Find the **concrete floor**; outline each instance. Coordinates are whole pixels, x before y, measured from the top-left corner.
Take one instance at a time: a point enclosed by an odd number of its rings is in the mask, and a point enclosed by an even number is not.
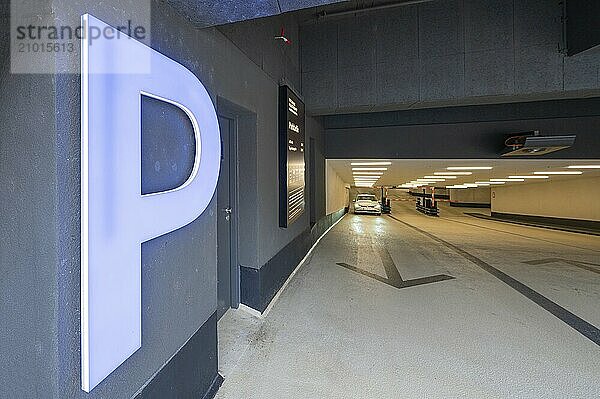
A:
[[[478,219],[464,215],[469,209],[442,208],[440,219],[415,213],[412,203],[397,203],[394,209],[395,220],[390,217],[348,215],[326,235],[265,318],[257,319],[241,311],[229,311],[219,323],[220,362],[225,381],[216,398],[596,398],[600,396],[600,347],[593,331],[586,336],[481,266],[486,264],[522,283],[564,311],[600,328],[600,237],[521,226]],[[444,274],[455,278],[412,286],[408,280]],[[390,269],[391,262],[395,263],[399,276]]]

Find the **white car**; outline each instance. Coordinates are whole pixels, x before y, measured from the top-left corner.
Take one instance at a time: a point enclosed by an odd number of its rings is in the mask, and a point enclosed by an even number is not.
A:
[[[374,214],[381,215],[381,205],[375,196],[370,194],[358,194],[354,202],[354,214],[363,213]]]

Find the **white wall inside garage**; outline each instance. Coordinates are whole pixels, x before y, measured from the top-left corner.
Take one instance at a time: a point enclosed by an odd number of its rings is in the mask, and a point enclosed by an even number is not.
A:
[[[519,184],[492,188],[491,212],[535,216],[539,216],[585,220],[600,221],[600,177],[583,177],[536,183]]]
[[[326,175],[325,173],[326,181],[326,214],[330,214],[339,210],[347,206],[348,204],[348,190],[344,181],[331,165],[329,161],[326,161]]]
[[[490,204],[491,192],[490,187],[477,187],[479,188],[463,189],[449,189],[450,197],[450,202],[458,203],[473,204]]]

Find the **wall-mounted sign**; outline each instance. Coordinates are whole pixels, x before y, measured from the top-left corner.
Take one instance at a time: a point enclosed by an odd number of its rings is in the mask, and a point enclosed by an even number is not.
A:
[[[280,227],[287,227],[300,217],[305,209],[305,105],[294,92],[287,86],[281,86],[279,90],[279,181],[280,203]]]
[[[103,32],[99,35],[85,34],[82,40],[81,177],[81,372],[82,390],[89,392],[137,350],[142,346],[141,323],[141,244],[184,226],[196,219],[208,207],[216,187],[220,165],[220,136],[217,116],[209,94],[193,73],[181,65],[138,41],[123,35],[117,39],[115,29],[86,13],[81,20],[86,32]],[[183,110],[189,118],[194,129],[196,154],[191,175],[183,185],[169,191],[141,195],[141,104],[143,95],[169,103]]]

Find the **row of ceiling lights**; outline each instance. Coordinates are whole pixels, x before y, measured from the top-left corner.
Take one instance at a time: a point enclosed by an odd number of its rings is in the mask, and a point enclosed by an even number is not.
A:
[[[387,166],[392,164],[388,161],[381,162],[351,162],[354,180],[354,185],[358,187],[373,187],[378,180],[383,176],[384,172],[388,170]],[[460,176],[468,176],[473,174],[473,171],[490,170],[494,168],[490,166],[479,166],[475,167],[463,166],[457,167],[447,167],[448,172],[435,172],[431,175],[405,183],[400,187],[407,188],[413,188],[430,185],[430,184],[444,182],[448,179],[456,179]],[[446,188],[469,188],[502,184],[509,182],[523,182],[527,179],[547,179],[551,175],[579,175],[584,173],[580,170],[562,171],[535,172],[531,175],[513,175],[506,178],[495,178],[484,181],[446,186]],[[567,169],[600,169],[600,165],[571,165],[566,167]]]
[[[391,165],[391,162],[386,161],[384,162],[355,162],[351,163],[353,173],[354,183],[355,187],[372,187],[381,177],[388,168],[386,166]]]
[[[552,175],[580,175],[584,172],[580,170],[574,170],[570,171],[538,171],[534,172],[530,175],[511,175],[506,178],[492,178],[487,181],[477,181],[473,183],[469,183],[450,185],[444,186],[447,188],[459,189],[474,188],[482,186],[499,185],[511,182],[523,182],[529,179],[547,179]],[[453,172],[436,172],[432,175],[405,183],[400,187],[407,188],[416,188],[446,181],[448,179],[456,179],[460,176],[465,176],[472,175],[472,171],[489,170],[494,168],[487,166],[485,167],[449,167],[445,169]],[[572,165],[565,167],[568,169],[600,169],[600,165]]]

